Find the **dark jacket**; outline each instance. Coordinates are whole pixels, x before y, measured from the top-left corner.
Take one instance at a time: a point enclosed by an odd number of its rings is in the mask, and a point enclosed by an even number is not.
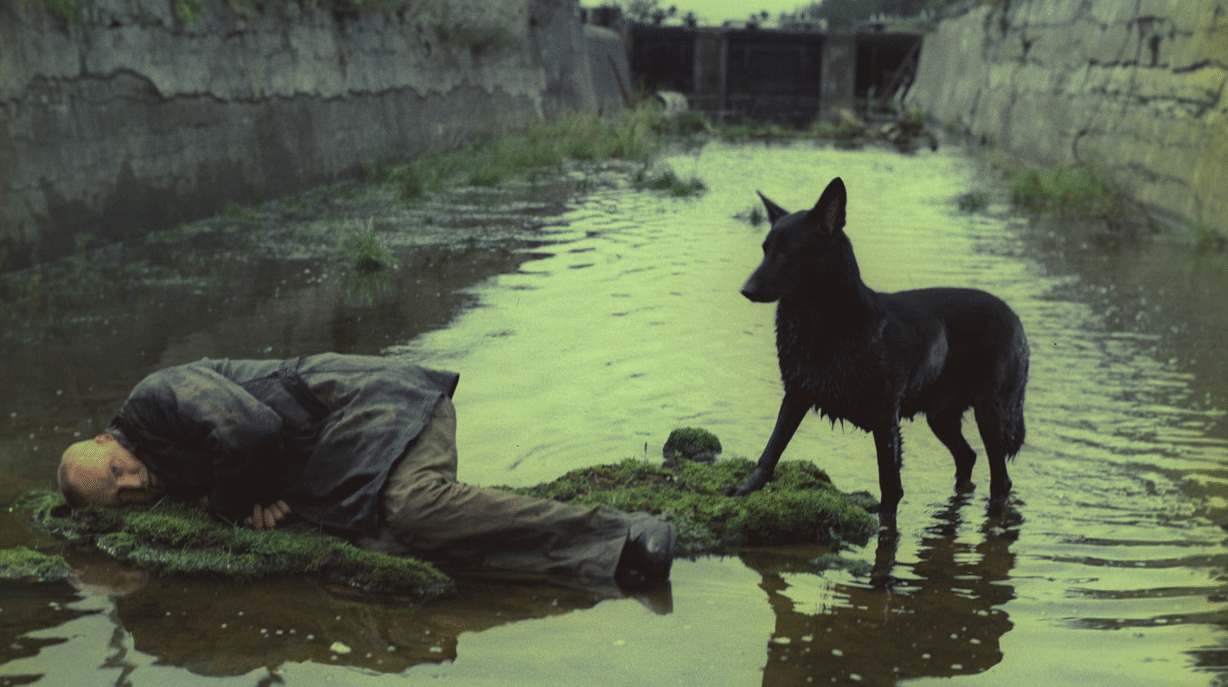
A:
[[[353,534],[375,535],[379,522],[379,493],[394,463],[427,424],[440,397],[453,394],[459,375],[425,368],[388,358],[327,353],[282,361],[208,359],[155,372],[139,383],[107,429],[164,483],[170,495],[191,500],[207,496],[209,512],[233,522],[251,514],[254,505],[284,500],[295,514],[325,527]]]

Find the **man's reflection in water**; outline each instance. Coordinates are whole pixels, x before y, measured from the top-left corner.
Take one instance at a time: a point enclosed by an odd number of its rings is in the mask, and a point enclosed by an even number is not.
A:
[[[604,600],[626,598],[616,587],[572,589],[551,585],[458,579],[457,594],[425,604],[386,602],[367,596],[352,597],[320,590],[320,583],[309,577],[238,585],[211,580],[154,579],[141,592],[115,598],[117,622],[131,635],[133,648],[157,657],[158,663],[179,666],[197,674],[212,676],[242,675],[265,666],[271,670],[287,662],[312,662],[356,667],[382,673],[399,673],[415,665],[456,660],[459,635],[478,632],[523,620],[561,615],[594,607]],[[634,598],[656,614],[668,614],[672,608],[672,594],[668,582]]]
[[[764,574],[762,585],[776,614],[776,628],[769,645],[763,685],[768,686],[806,684],[807,678],[848,680],[853,674],[866,684],[890,684],[899,679],[981,673],[1002,660],[998,641],[1013,625],[1000,607],[1014,597],[1014,588],[1006,583],[1015,558],[1009,549],[1017,537],[1022,519],[1010,506],[985,521],[974,544],[959,540],[962,510],[968,503],[968,494],[955,495],[924,532],[916,564],[896,563],[899,534],[893,530],[881,531],[868,579],[836,570],[823,571],[823,562],[763,553],[743,554],[746,563]]]

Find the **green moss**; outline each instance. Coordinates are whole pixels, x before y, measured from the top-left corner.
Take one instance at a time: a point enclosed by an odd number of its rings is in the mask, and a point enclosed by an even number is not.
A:
[[[288,575],[317,574],[331,582],[365,592],[413,597],[422,601],[439,596],[452,589],[452,580],[433,567],[417,560],[364,551],[344,541],[301,524],[265,533],[216,523],[200,509],[166,499],[147,509],[91,509],[71,513],[58,492],[39,491],[28,494],[14,507],[51,532],[74,541],[92,541],[96,547],[116,559],[156,573],[172,575],[217,575],[241,580]]]
[[[64,580],[71,576],[71,568],[65,559],[56,555],[44,554],[22,546],[9,549],[0,549],[0,580],[48,582]]]
[[[722,447],[718,438],[710,432],[701,428],[694,428],[686,427],[673,430],[664,445],[662,451],[663,457],[668,461],[677,459],[696,460],[705,462],[714,460],[716,456],[722,452]]]
[[[869,496],[848,495],[834,488],[826,474],[811,463],[792,461],[779,464],[774,481],[760,491],[742,498],[723,496],[722,490],[745,479],[755,464],[743,458],[703,464],[686,461],[667,467],[631,459],[569,472],[553,482],[515,490],[519,493],[587,505],[604,505],[627,511],[646,511],[661,515],[676,525],[678,555],[695,555],[726,551],[739,546],[802,543],[837,545],[846,542],[865,543],[877,528],[877,519],[866,510],[875,504]]]

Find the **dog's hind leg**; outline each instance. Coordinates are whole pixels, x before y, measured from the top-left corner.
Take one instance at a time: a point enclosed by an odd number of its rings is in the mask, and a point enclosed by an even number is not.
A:
[[[781,404],[774,429],[758,462],[750,476],[739,487],[730,486],[724,491],[725,495],[743,496],[760,489],[772,478],[776,464],[811,406],[799,393],[786,393]]]
[[[1011,491],[1012,484],[1007,471],[1006,461],[1012,450],[1008,432],[1011,431],[1008,418],[996,402],[981,402],[974,407],[977,425],[985,447],[991,475],[991,500],[1003,503]]]
[[[903,495],[900,471],[902,466],[902,450],[898,414],[895,414],[890,422],[873,431],[877,457],[880,488],[880,519],[883,526],[895,527],[896,510]]]
[[[962,423],[963,409],[945,409],[927,414],[927,421],[932,431],[951,453],[954,459],[956,467],[956,489],[968,489],[972,487],[972,474],[977,455],[964,438],[961,427]]]

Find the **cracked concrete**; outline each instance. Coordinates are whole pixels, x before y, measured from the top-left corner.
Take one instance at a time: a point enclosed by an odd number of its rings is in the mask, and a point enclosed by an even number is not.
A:
[[[1223,0],[1082,0],[1024,0],[977,8],[962,16],[945,20],[926,37],[917,78],[909,97],[912,106],[923,108],[937,120],[1040,164],[1091,163],[1107,172],[1139,200],[1159,212],[1228,235],[1228,27],[1228,3]]]
[[[230,202],[255,202],[356,174],[385,159],[443,148],[469,137],[521,125],[562,110],[594,110],[596,103],[583,34],[575,14],[576,0],[421,0],[395,12],[333,10],[328,3],[273,3],[265,13],[238,14],[226,0],[205,0],[201,21],[184,24],[165,0],[90,0],[79,22],[70,23],[32,3],[0,3],[0,273],[72,251],[76,245],[117,240],[206,216]]]

